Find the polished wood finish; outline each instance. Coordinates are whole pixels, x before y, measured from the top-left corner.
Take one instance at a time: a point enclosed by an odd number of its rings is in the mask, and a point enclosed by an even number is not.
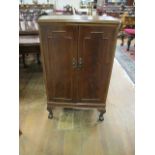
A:
[[[42,45],[45,46],[44,55],[44,63],[46,67],[45,70],[46,70],[47,78],[46,76],[47,82],[47,93],[48,99],[49,101],[66,102],[71,102],[75,101],[75,86],[76,80],[75,82],[76,75],[76,71],[72,64],[74,60],[76,64],[77,46],[77,30],[76,32],[77,27],[75,26],[63,26],[59,25],[59,26],[46,27],[46,32],[45,37],[42,41]]]
[[[85,15],[87,16],[73,15],[54,15],[50,16],[43,16],[38,19],[39,24],[42,25],[46,25],[51,23],[51,24],[53,23],[58,24],[58,23],[70,25],[73,24],[80,25],[93,24],[97,25],[96,24],[107,24],[112,25],[117,27],[120,23],[121,22],[117,19],[109,16],[89,16]],[[100,25],[102,26],[104,25]]]
[[[41,43],[41,47],[44,64],[44,72],[48,104],[47,109],[51,113],[50,109],[56,106],[70,107],[93,108],[98,108],[101,112],[101,117],[105,112],[105,108],[106,100],[110,78],[114,56],[116,40],[116,38],[120,22],[118,20],[111,17],[95,17],[87,16],[83,17],[79,16],[47,16],[39,18],[39,23],[40,35]]]
[[[79,62],[81,58],[83,63],[81,69],[78,76],[79,80],[78,95],[79,102],[95,103],[105,103],[106,99],[109,81],[109,79],[111,71],[111,64],[113,61],[114,54],[114,50],[113,50],[115,45],[113,42],[114,38],[115,30],[113,27],[103,26],[92,26],[86,26],[82,27],[82,25],[79,30],[79,51],[78,56]]]

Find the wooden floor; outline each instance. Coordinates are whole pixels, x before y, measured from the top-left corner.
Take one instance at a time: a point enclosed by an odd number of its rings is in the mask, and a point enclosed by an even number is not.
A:
[[[101,123],[97,122],[98,116],[97,110],[65,110],[57,108],[54,111],[54,119],[49,121],[48,117],[48,113],[46,110],[46,100],[45,91],[43,83],[42,70],[36,65],[31,65],[31,67],[24,69],[20,68],[20,129],[22,130],[22,134],[20,137],[20,155],[134,155],[135,150],[134,141],[134,86],[120,65],[115,61],[108,95],[107,104],[107,111],[105,115],[105,120]]]

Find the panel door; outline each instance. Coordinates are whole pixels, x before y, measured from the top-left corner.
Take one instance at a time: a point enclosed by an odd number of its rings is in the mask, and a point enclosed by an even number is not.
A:
[[[44,64],[45,64],[44,68],[46,76],[46,87],[48,100],[52,101],[65,102],[72,102],[75,100],[76,88],[75,88],[77,83],[76,80],[76,73],[77,53],[77,27],[75,26],[69,26],[54,25],[42,28],[44,32],[45,36],[42,36],[43,45],[42,43],[43,52]]]
[[[80,68],[78,74],[78,96],[79,102],[96,103],[105,102],[106,100],[110,77],[114,54],[114,52],[115,46],[114,46],[116,38],[115,37],[115,30],[113,27],[89,26],[81,26],[79,30],[79,41],[78,60],[79,66]]]

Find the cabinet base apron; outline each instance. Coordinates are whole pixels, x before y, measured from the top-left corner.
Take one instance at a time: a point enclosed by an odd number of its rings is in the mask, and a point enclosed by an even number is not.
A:
[[[103,116],[106,111],[105,106],[106,108],[106,105],[102,103],[103,104],[99,103],[94,104],[90,103],[72,103],[56,102],[47,102],[47,110],[49,113],[48,118],[51,119],[53,118],[53,111],[54,107],[61,107],[66,108],[81,109],[93,109],[91,108],[96,109],[98,109],[99,113],[100,112],[98,121],[102,121],[104,120],[104,116]]]

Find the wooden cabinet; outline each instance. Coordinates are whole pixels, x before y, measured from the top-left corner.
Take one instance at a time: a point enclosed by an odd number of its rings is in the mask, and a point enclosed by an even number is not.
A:
[[[89,17],[85,18],[78,16],[53,16],[49,17],[41,17],[39,20],[39,27],[41,44],[41,48],[43,61],[44,73],[47,96],[47,108],[49,112],[49,117],[52,118],[52,108],[56,106],[70,107],[81,108],[96,108],[101,111],[99,119],[103,121],[103,113],[105,113],[106,99],[108,90],[112,67],[114,56],[116,41],[117,32],[119,27],[119,21],[115,19],[108,17],[103,19],[100,17]]]

